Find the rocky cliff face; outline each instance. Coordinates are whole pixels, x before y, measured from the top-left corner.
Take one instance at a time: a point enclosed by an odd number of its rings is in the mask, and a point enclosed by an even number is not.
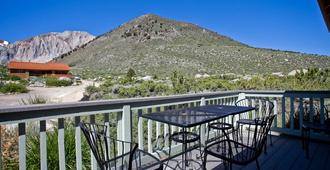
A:
[[[66,31],[61,33],[54,32],[41,35],[33,37],[27,40],[19,41],[4,47],[0,47],[0,63],[5,64],[11,60],[24,61],[43,62],[47,62],[58,56],[68,52],[87,43],[95,38],[94,36],[86,32],[74,31]]]

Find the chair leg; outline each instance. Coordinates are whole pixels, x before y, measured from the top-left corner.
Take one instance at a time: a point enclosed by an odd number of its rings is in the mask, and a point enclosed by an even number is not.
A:
[[[206,170],[207,154],[204,149],[204,159],[202,160],[203,164],[203,169]]]
[[[271,128],[270,130],[270,145],[272,146],[273,145],[272,141]]]
[[[171,148],[172,144],[171,146],[172,143],[171,136],[170,132],[171,133],[170,129],[170,125],[168,125],[168,138],[169,142],[168,140],[169,144],[169,155],[168,153],[169,157],[166,164],[164,169],[166,169],[168,166],[170,159],[169,159],[171,155]]]
[[[307,134],[308,132],[306,144],[306,149],[305,147],[306,150],[306,155],[308,160],[309,158],[309,152],[310,138],[310,129],[308,129]]]
[[[267,136],[266,139],[264,146],[264,154],[267,154],[267,142],[268,144],[267,140]]]
[[[305,148],[305,130],[306,129],[302,128],[301,132],[302,146],[303,151]]]
[[[260,167],[258,159],[256,159],[256,161],[257,169],[260,170]]]

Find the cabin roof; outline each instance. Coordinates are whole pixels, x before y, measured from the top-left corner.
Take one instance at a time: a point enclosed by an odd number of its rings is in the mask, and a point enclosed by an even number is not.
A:
[[[69,71],[70,69],[70,68],[67,64],[59,63],[42,63],[26,62],[22,62],[12,61],[7,65],[8,69],[16,69],[33,70],[46,70],[63,71]]]

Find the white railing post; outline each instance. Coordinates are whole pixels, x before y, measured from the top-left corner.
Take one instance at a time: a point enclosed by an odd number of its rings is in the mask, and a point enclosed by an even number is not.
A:
[[[76,161],[76,168],[77,170],[81,170],[82,168],[82,160],[81,143],[81,131],[79,125],[80,121],[80,117],[78,116],[79,117],[75,117],[75,145]]]
[[[47,142],[46,135],[46,122],[47,121],[44,120],[40,121],[40,130],[39,128],[40,132],[40,168],[43,170],[47,170],[47,144],[46,140]]]
[[[152,120],[148,120],[148,139],[147,137],[148,141],[148,152],[151,153],[153,152],[152,141]]]
[[[122,127],[123,125],[122,112],[117,112],[117,138],[118,140],[122,140],[123,136],[122,138],[123,134],[123,129]],[[118,141],[117,146],[118,144],[117,151],[117,155],[122,155],[123,152],[121,148],[121,145]]]
[[[160,136],[161,134],[160,130],[161,132],[161,123],[160,122],[156,122],[156,138],[157,140]],[[157,107],[156,110],[158,112],[160,112],[160,107]]]
[[[111,127],[109,119],[109,113],[105,113],[103,114],[104,120],[104,124],[107,128],[106,132],[106,136],[110,136],[109,137],[111,136],[110,131],[110,127]],[[107,144],[108,148],[112,148],[111,147],[111,140],[107,140]],[[108,152],[108,154],[105,150],[105,154],[107,154],[109,155],[110,158],[111,153],[111,149],[109,149]]]
[[[205,140],[206,137],[205,132],[206,128],[206,124],[203,124],[200,126],[201,130],[200,128],[201,133],[200,136],[201,134],[200,139],[201,137],[200,141],[201,139],[201,144],[204,146],[206,146],[206,138]],[[205,106],[206,104],[205,98],[203,97],[202,96],[200,106]]]
[[[65,165],[66,165],[65,159],[65,155],[64,138],[64,120],[63,118],[59,118],[58,121],[58,142],[59,158],[59,168],[60,170],[64,170],[66,169]]]
[[[277,127],[277,124],[278,120],[277,122],[278,111],[278,107],[277,98],[274,98],[273,102],[274,106],[274,116],[275,114],[274,125],[272,126]]]
[[[169,137],[170,135],[169,132],[170,134],[169,129],[169,125],[168,124],[164,124],[164,146],[167,147],[169,146]],[[164,111],[168,110],[168,106],[164,106]]]
[[[19,170],[26,170],[26,127],[25,123],[20,123],[18,124],[19,130]]]
[[[93,170],[97,170],[97,162],[95,157],[92,151],[93,150],[90,150],[91,164],[91,169]],[[90,115],[89,118],[90,118],[90,122],[91,124],[95,124],[95,115]]]
[[[131,112],[130,105],[125,105],[123,106],[122,119],[122,140],[127,142],[131,142],[132,141],[131,138]],[[128,145],[125,145],[124,149],[124,153],[125,153],[129,152],[130,148]]]
[[[140,108],[138,111],[139,118],[138,116],[138,141],[139,149],[144,150],[144,140],[143,133],[144,135],[143,128],[143,118],[139,116],[142,115],[142,111]]]

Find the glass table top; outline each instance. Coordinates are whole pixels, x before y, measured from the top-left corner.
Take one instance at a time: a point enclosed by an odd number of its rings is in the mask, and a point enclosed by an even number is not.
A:
[[[191,127],[199,125],[228,116],[250,111],[256,109],[253,107],[236,106],[222,105],[206,105],[208,106],[203,106],[174,110],[169,110],[147,114],[142,114],[141,117],[152,120],[180,127]]]

